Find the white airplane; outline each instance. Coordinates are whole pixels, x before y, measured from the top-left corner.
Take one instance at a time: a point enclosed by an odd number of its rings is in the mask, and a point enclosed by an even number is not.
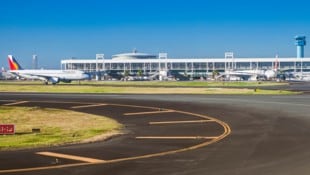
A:
[[[225,75],[229,77],[231,76],[240,77],[241,79],[252,80],[257,80],[261,79],[265,80],[269,80],[276,77],[277,75],[277,70],[234,70],[232,71],[227,71],[223,74],[221,75]]]
[[[310,72],[290,72],[286,73],[286,80],[290,81],[299,82],[309,82],[310,80]]]
[[[16,76],[11,73],[8,72],[2,67],[0,74],[0,79],[3,80],[12,80],[16,78]]]
[[[253,81],[260,80],[268,80],[275,79],[277,76],[279,71],[278,68],[279,63],[277,59],[274,63],[274,65],[273,69],[263,70],[264,69],[248,70],[229,70],[225,72],[222,76],[225,76],[229,78],[234,77],[234,78],[237,77],[244,80],[249,80]]]
[[[60,81],[62,82],[69,83],[74,80],[81,80],[90,79],[90,75],[85,73],[85,72],[78,70],[37,70],[23,69],[12,55],[8,55],[8,59],[10,70],[9,72],[19,77],[25,78],[28,79],[35,79],[44,81],[47,85],[49,81],[53,84],[59,83]]]

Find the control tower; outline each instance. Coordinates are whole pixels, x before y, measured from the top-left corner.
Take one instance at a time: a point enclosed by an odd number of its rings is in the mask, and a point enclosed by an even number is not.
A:
[[[304,56],[304,47],[306,44],[306,37],[304,36],[295,36],[295,44],[297,47],[297,58],[303,58]]]
[[[38,69],[38,59],[37,55],[34,54],[32,58],[32,68],[34,69]]]

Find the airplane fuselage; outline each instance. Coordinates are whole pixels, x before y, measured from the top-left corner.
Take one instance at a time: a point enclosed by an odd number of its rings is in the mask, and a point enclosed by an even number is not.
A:
[[[11,70],[10,72],[20,77],[22,77],[28,79],[36,79],[48,82],[49,81],[53,83],[54,84],[60,82],[60,81],[65,82],[70,82],[73,80],[82,80],[89,79],[89,75],[83,72],[84,71],[74,70]]]

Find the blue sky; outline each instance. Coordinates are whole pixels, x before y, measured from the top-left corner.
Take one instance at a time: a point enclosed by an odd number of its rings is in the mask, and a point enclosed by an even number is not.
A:
[[[305,35],[310,38],[310,13],[306,11],[310,4],[308,0],[291,1],[269,0],[226,0],[154,0],[150,1],[144,0],[89,0],[85,1],[57,0],[2,0],[0,4],[0,58],[0,66],[8,67],[6,58],[8,54],[13,54],[25,68],[31,68],[31,62],[32,54],[37,54],[39,59],[39,66],[47,68],[59,68],[61,59],[74,57],[79,58],[95,58],[95,53],[104,53],[106,58],[110,58],[114,54],[131,51],[135,48],[142,52],[157,54],[161,52],[167,52],[169,57],[223,57],[225,51],[233,51],[236,57],[273,57],[277,54],[281,57],[296,57],[296,50],[294,40],[294,35]],[[305,49],[305,57],[310,55],[308,45]]]

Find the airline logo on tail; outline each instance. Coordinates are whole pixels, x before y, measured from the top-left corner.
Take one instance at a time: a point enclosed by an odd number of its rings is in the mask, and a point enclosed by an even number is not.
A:
[[[22,68],[16,60],[12,55],[8,55],[8,60],[10,68],[10,70],[21,70]]]

